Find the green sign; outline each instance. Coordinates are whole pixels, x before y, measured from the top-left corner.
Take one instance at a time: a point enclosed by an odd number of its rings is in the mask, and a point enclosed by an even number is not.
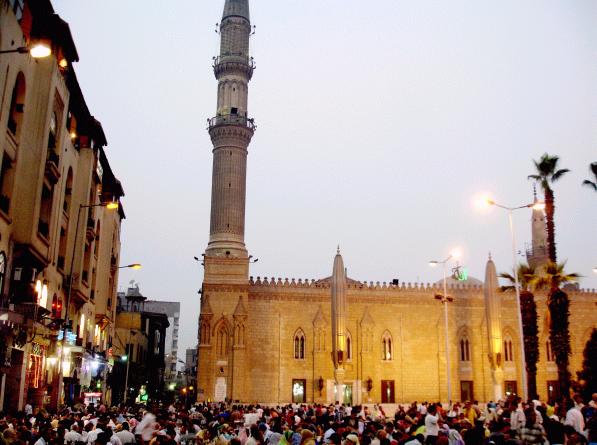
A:
[[[468,279],[468,272],[467,268],[463,267],[458,267],[454,272],[454,278],[458,281],[467,281]]]

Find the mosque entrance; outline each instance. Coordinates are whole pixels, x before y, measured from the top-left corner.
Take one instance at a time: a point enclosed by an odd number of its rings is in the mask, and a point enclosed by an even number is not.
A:
[[[382,396],[382,403],[395,403],[394,382],[394,380],[382,380],[381,384]]]
[[[353,404],[353,388],[352,384],[345,384],[344,387],[343,403],[347,406],[352,406]]]

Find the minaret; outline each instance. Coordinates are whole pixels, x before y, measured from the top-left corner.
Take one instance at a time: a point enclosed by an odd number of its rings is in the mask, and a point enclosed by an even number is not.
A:
[[[214,71],[218,84],[217,110],[216,116],[208,120],[208,129],[213,145],[213,160],[210,238],[205,254],[205,282],[244,282],[248,280],[248,256],[244,241],[246,183],[247,149],[255,130],[254,121],[248,117],[248,85],[253,75],[254,65],[249,53],[249,44],[251,28],[248,0],[226,0],[220,29],[221,43],[219,56],[214,59]]]
[[[339,246],[334,261],[331,285],[331,294],[332,334],[332,351],[334,364],[335,390],[335,400],[342,403],[344,394],[344,376],[345,374],[344,365],[346,350],[346,321],[347,313],[346,290],[346,274]]]
[[[486,271],[484,287],[484,293],[486,313],[486,323],[487,329],[489,358],[493,389],[493,396],[495,401],[500,400],[503,394],[503,386],[504,380],[502,347],[503,343],[501,325],[501,298],[495,293],[499,287],[495,263],[492,260],[490,254],[486,267]]]
[[[544,210],[540,209],[533,209],[532,214],[532,245],[531,249],[527,251],[527,260],[530,266],[534,268],[538,272],[546,266],[549,261],[547,242],[547,231]],[[538,202],[536,190],[534,186],[534,204]]]

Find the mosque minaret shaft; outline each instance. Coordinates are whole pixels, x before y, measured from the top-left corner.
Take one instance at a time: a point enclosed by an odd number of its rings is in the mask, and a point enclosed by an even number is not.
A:
[[[332,343],[334,367],[335,387],[335,400],[342,403],[344,395],[344,381],[345,373],[344,364],[346,360],[347,345],[346,343],[347,335],[346,330],[347,308],[346,294],[347,290],[346,277],[346,272],[344,266],[343,260],[339,248],[334,260],[332,277],[331,282],[331,303],[332,325]]]
[[[251,27],[248,0],[226,0],[220,30],[221,42],[219,56],[214,59],[214,71],[218,84],[217,107],[216,116],[208,120],[208,129],[213,145],[213,163],[210,235],[205,255],[206,267],[206,280],[210,280],[210,264],[209,258],[238,264],[240,270],[232,273],[238,280],[248,273],[248,256],[244,241],[245,219],[246,175],[248,147],[255,130],[253,120],[248,117],[248,85],[253,73],[254,65],[249,53],[249,42],[251,34]]]

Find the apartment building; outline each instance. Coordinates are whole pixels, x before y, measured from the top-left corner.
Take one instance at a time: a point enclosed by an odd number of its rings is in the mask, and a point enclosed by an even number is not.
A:
[[[125,216],[120,200],[124,192],[109,163],[106,153],[107,140],[101,124],[92,114],[81,91],[73,65],[79,57],[69,26],[54,10],[49,0],[0,0],[0,168],[0,409],[21,409],[28,402],[35,406],[54,407],[62,403],[72,403],[90,389],[101,389],[104,398],[109,399],[110,392],[105,383],[112,366],[111,350],[116,312],[116,287],[120,255],[120,225]],[[39,43],[52,51],[46,58],[35,58],[29,50]]]

